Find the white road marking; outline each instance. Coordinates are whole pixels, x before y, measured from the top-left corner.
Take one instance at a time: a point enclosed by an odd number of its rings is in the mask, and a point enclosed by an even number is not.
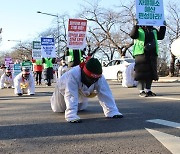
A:
[[[154,119],[152,120],[146,120],[146,121],[159,124],[172,127],[180,129],[180,123],[173,122],[159,119]]]
[[[164,133],[154,130],[145,128],[149,133],[150,133],[161,143],[173,154],[179,154],[180,152],[180,137],[178,137]]]
[[[161,96],[158,96],[154,97],[150,97],[153,98],[163,99],[172,100],[178,100],[176,101],[180,100],[180,98],[176,98],[166,97]]]

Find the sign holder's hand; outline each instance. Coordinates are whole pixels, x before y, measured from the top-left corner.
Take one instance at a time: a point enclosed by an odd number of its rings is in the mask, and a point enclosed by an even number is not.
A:
[[[167,25],[166,21],[163,21],[164,26],[168,26]]]

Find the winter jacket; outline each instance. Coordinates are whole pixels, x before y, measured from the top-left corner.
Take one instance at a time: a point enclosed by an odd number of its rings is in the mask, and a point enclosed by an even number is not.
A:
[[[35,60],[33,58],[32,62],[34,63],[34,71],[37,72],[37,71],[42,72],[43,68],[42,61],[41,59]]]
[[[151,26],[147,26],[149,27],[146,29],[140,27],[136,25],[135,25],[132,30],[130,34],[131,38],[135,39],[134,43],[133,54],[135,58],[135,80],[139,81],[140,80],[158,80],[157,69],[157,65],[158,47],[157,40],[161,40],[163,39],[165,35],[166,28],[165,26],[161,26],[159,30],[156,29]],[[153,41],[154,39],[156,43],[156,44],[154,48],[149,50],[149,51],[144,48],[148,46],[147,45]]]
[[[143,29],[141,28],[139,28],[138,31],[139,35],[138,39],[135,39],[134,41],[133,56],[140,55],[140,54],[144,54],[145,42],[145,33]],[[155,37],[154,41],[155,39],[156,49],[155,49],[157,56],[158,54],[158,49],[157,36],[157,32],[155,29],[153,30],[152,31],[154,35],[154,39]]]

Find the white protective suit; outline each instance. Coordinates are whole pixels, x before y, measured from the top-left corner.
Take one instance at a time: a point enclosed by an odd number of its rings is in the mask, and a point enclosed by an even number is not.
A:
[[[96,83],[95,83],[90,86],[89,88],[81,82],[81,69],[79,66],[75,66],[61,76],[61,77],[57,82],[55,88],[55,90],[50,100],[51,102],[51,107],[54,112],[64,112],[65,110],[65,119],[68,121],[79,119],[81,118],[77,115],[78,110],[82,110],[86,108],[88,104],[88,97],[93,97],[97,95],[99,100],[99,102],[103,109],[105,117],[112,117],[115,115],[122,115],[118,110],[118,109],[115,103],[112,93],[106,80],[103,75]]]
[[[21,88],[22,86],[26,86],[24,87],[25,89],[24,88],[25,93],[29,94],[27,95],[34,94],[35,94],[35,85],[34,78],[31,72],[29,75],[29,78],[27,80],[22,77],[22,72],[18,74],[14,79],[14,89],[15,87],[14,92],[15,94],[22,93],[23,95],[23,90]]]
[[[136,87],[138,82],[134,80],[134,69],[135,63],[131,63],[131,64],[124,66],[124,68],[122,72],[123,79],[122,82],[122,86],[125,87],[129,87],[127,88],[132,87]]]
[[[62,75],[63,74],[68,70],[68,66],[66,65],[62,66],[64,65],[60,65],[58,69],[58,77],[59,79]]]
[[[5,70],[6,69],[0,69],[0,77],[4,74]]]
[[[12,89],[14,87],[12,74],[11,76],[7,76],[5,72],[1,77],[0,80],[0,89],[7,88],[11,87]]]

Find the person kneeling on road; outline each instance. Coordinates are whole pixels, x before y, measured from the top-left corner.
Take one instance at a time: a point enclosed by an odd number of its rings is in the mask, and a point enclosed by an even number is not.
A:
[[[35,87],[34,78],[32,74],[31,74],[29,69],[27,68],[23,68],[22,72],[17,75],[14,79],[14,93],[19,96],[24,95],[22,94],[34,95],[35,93]]]
[[[86,109],[88,104],[88,98],[94,97],[97,95],[99,102],[103,109],[105,117],[114,118],[122,118],[123,116],[119,111],[117,107],[111,91],[108,84],[106,80],[102,74],[102,67],[99,61],[95,58],[91,58],[86,62],[84,62],[79,65],[72,68],[68,71],[63,74],[58,80],[55,87],[55,90],[50,100],[53,112],[65,112],[65,117],[66,121],[73,123],[79,123],[81,122],[80,118],[77,114],[78,111]]]
[[[7,88],[14,88],[13,81],[13,77],[11,71],[11,69],[10,68],[6,68],[6,69],[3,75],[1,76],[0,81],[0,89]]]

